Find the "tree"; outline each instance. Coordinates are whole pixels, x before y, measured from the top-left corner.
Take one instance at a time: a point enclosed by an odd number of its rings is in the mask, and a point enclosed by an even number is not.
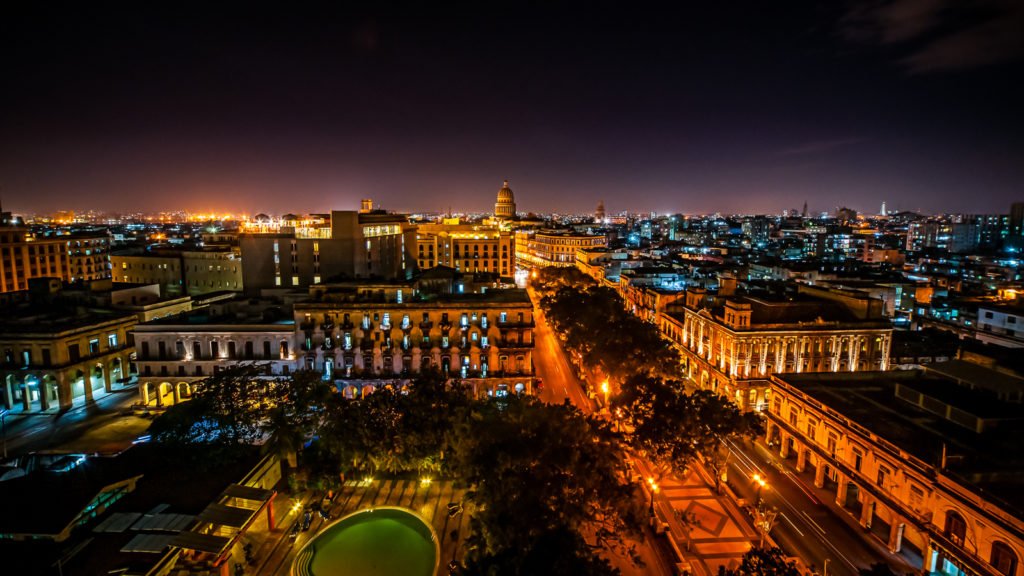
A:
[[[228,445],[253,444],[265,435],[264,420],[272,401],[271,388],[282,383],[264,377],[264,366],[254,364],[244,364],[228,368],[203,380],[194,383],[192,387],[193,397],[190,401],[174,406],[154,421],[150,430],[153,437],[158,441],[170,443],[198,443]]]
[[[465,567],[466,573],[493,576],[521,576],[561,575],[568,574],[586,576],[613,576],[619,574],[618,570],[612,567],[608,561],[596,555],[578,533],[563,526],[536,535],[526,548],[520,549],[505,548],[496,553],[481,555],[470,554]]]
[[[744,555],[740,565],[737,569],[731,570],[720,569],[720,574],[724,576],[801,576],[801,572],[795,563],[786,559],[783,551],[779,547],[771,548],[753,548]]]
[[[275,381],[269,385],[266,391],[268,396],[267,409],[262,425],[264,432],[274,439],[280,449],[288,456],[289,462],[294,468],[296,464],[296,456],[306,442],[318,434],[325,424],[325,417],[331,406],[339,398],[332,383],[323,380],[319,371],[303,370],[294,373],[289,379]]]
[[[575,533],[586,522],[607,540],[636,532],[642,517],[643,505],[637,487],[629,482],[621,445],[607,423],[585,415],[571,405],[547,405],[531,397],[508,397],[475,403],[467,409],[454,430],[451,444],[453,471],[471,486],[467,498],[477,506],[471,524],[470,549],[466,560],[472,565],[488,566],[517,551],[536,550],[545,538],[553,534]],[[580,554],[578,546],[565,553]]]
[[[620,393],[611,401],[613,407],[626,424],[627,438],[631,446],[644,453],[660,468],[684,470],[694,458],[702,456],[716,474],[716,483],[727,460],[728,442],[741,438],[755,436],[761,433],[763,425],[757,414],[741,412],[730,400],[704,389],[688,395],[680,382],[662,380],[648,375],[636,375],[623,382]]]

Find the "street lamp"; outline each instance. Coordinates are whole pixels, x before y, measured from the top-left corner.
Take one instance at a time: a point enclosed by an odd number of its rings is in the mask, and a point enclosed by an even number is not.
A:
[[[766,487],[767,483],[764,478],[761,477],[760,474],[753,474],[753,480],[757,486],[756,499],[756,503],[759,508],[761,504],[761,493],[762,489]]]
[[[609,399],[609,383],[606,378],[601,384],[601,390],[604,396],[604,405],[607,410]]]
[[[650,514],[653,519],[655,514],[654,507],[655,500],[655,496],[658,491],[659,487],[654,478],[648,476],[647,481],[651,491],[651,495]]]

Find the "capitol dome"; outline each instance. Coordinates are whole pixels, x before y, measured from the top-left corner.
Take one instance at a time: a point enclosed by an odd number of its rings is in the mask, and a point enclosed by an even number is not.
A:
[[[498,192],[497,197],[497,201],[495,205],[495,216],[498,218],[514,218],[516,213],[516,208],[514,194],[509,185],[508,180],[505,180],[503,186]]]

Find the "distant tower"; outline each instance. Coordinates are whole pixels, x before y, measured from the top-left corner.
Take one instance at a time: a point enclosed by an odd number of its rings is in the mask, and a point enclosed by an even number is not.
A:
[[[362,199],[361,204],[360,213],[367,213],[372,212],[373,208],[373,204],[372,199]]]
[[[883,199],[881,206],[881,210],[880,215],[885,216],[887,215],[886,203]]]
[[[802,215],[805,219],[808,215],[808,206],[806,200],[803,205]]]
[[[508,180],[504,180],[503,186],[498,192],[497,197],[497,201],[495,205],[495,217],[501,219],[511,219],[515,217],[516,213],[516,206],[513,192],[509,186]]]
[[[599,201],[595,213],[595,220],[600,223],[604,221],[606,216],[605,207],[603,201]]]

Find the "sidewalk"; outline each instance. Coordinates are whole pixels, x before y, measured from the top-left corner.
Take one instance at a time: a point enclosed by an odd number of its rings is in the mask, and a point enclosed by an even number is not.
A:
[[[673,474],[660,479],[655,497],[656,516],[669,527],[667,535],[678,552],[694,574],[716,575],[720,567],[733,568],[737,566],[746,552],[759,543],[760,535],[730,498],[716,493],[713,480],[700,463],[694,462],[686,475]],[[641,459],[634,459],[634,464],[644,479],[655,476],[649,464]]]

